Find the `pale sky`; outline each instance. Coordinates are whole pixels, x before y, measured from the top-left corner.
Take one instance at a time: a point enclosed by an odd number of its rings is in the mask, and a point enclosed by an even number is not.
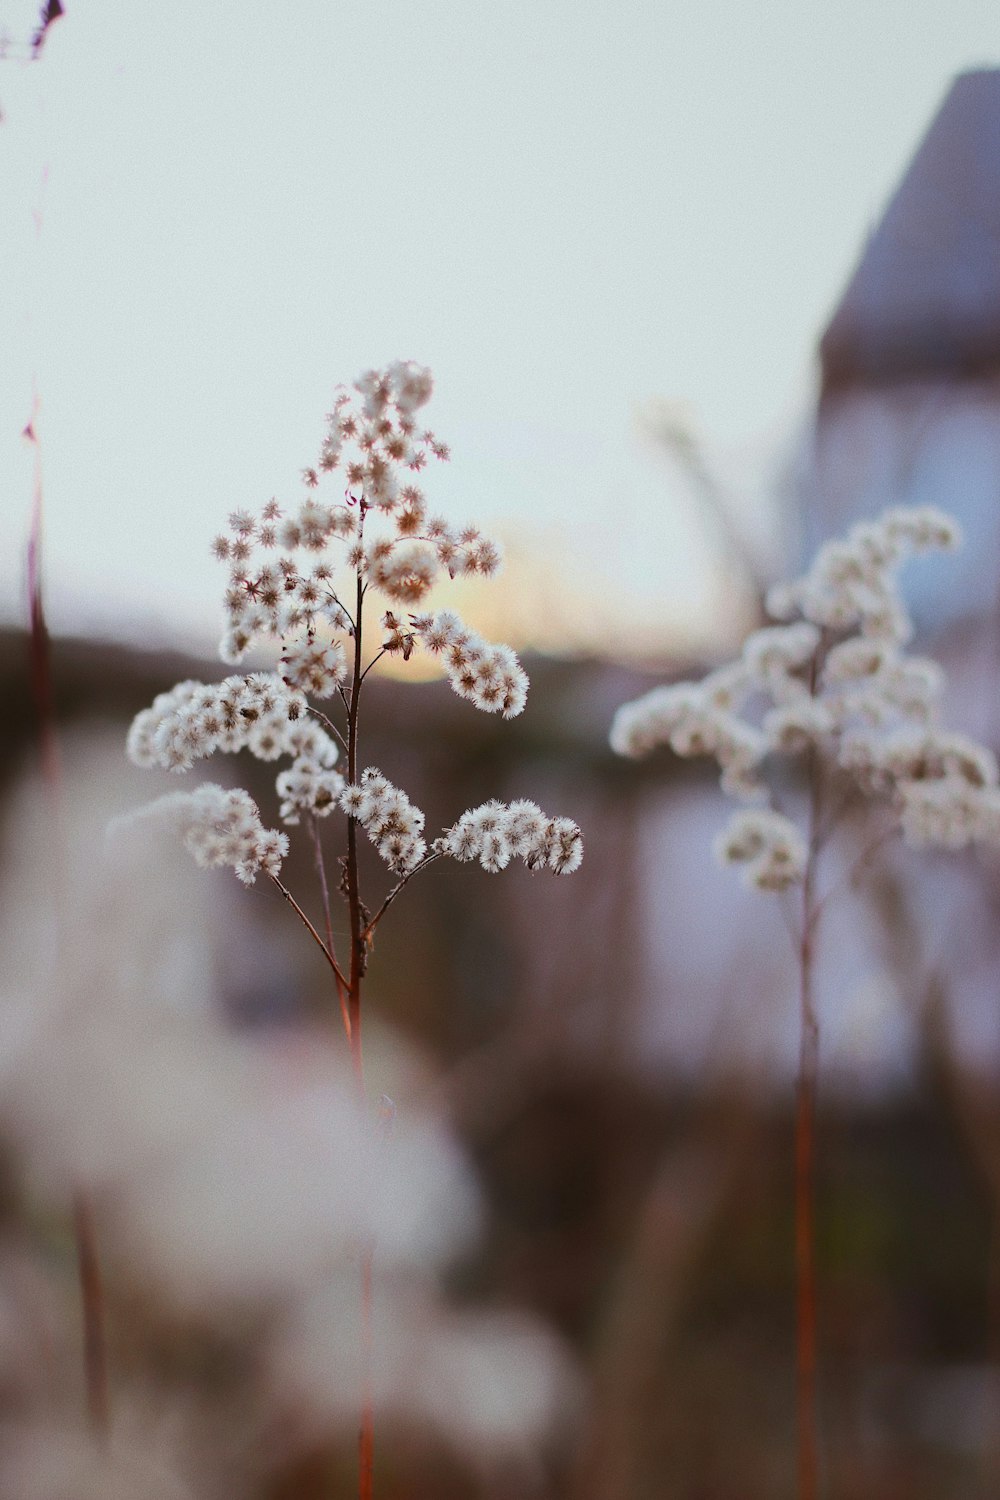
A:
[[[3,616],[19,617],[32,462],[20,438],[38,382],[45,472],[47,599],[55,627],[213,646],[222,581],[206,547],[231,508],[299,495],[298,472],[315,458],[334,386],[369,366],[404,356],[433,366],[438,387],[427,419],[452,446],[452,464],[431,474],[428,491],[451,518],[484,523],[512,544],[516,594],[497,594],[520,634],[552,644],[704,639],[725,612],[695,512],[682,479],[637,436],[636,407],[653,395],[685,402],[715,462],[754,513],[763,515],[771,476],[809,415],[816,341],[861,248],[957,70],[1000,63],[1000,12],[994,0],[706,0],[683,4],[659,0],[401,0],[138,4],[117,0],[68,0],[39,63],[0,62],[1,265],[0,466]],[[0,25],[18,40],[31,32],[37,4],[0,0]]]

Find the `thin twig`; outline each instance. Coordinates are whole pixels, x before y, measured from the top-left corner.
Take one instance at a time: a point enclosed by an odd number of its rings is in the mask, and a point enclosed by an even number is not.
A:
[[[813,995],[813,965],[818,913],[812,904],[818,853],[816,832],[821,820],[820,767],[814,750],[810,756],[809,851],[803,876],[799,960],[800,998],[800,1044],[796,1091],[795,1132],[796,1387],[798,1500],[816,1500],[818,1489],[817,1350],[816,1228],[815,1223],[815,1140],[819,1042],[819,1030]]]
[[[845,814],[855,800],[851,789],[848,785],[840,798],[814,833],[814,841],[817,852],[822,849],[839,826]]]
[[[363,935],[366,942],[370,939],[375,929],[386,912],[398,895],[414,876],[441,856],[440,851],[431,851],[410,871],[405,874],[388,894],[380,907],[364,928]]]
[[[347,621],[353,631],[355,627],[355,621],[340,599],[335,590],[328,586],[327,591],[328,599],[340,609]]]
[[[364,670],[361,675],[360,681],[363,682],[367,675],[382,657],[387,654],[383,647],[367,666]]]
[[[37,424],[40,402],[35,390],[32,414],[24,433],[34,448],[33,501],[27,558],[32,686],[36,704],[43,776],[47,791],[57,855],[57,883],[60,905],[66,900],[61,840],[62,781],[50,643],[44,611],[41,565],[43,522],[43,486],[41,452]],[[93,1203],[87,1188],[77,1184],[72,1193],[72,1221],[82,1308],[84,1343],[83,1356],[87,1409],[92,1429],[101,1444],[109,1440],[111,1420],[105,1308]]]
[[[311,935],[323,954],[334,973],[338,986],[347,986],[347,981],[333,955],[308,917],[287,888],[276,875],[270,874],[269,877],[288,903],[289,903]]]
[[[832,896],[845,889],[857,887],[864,870],[878,852],[899,830],[898,825],[893,821],[867,844],[849,868],[835,881],[814,906],[812,920],[815,925]]]
[[[321,889],[325,925],[327,949],[336,966],[335,944],[333,935],[330,902],[322,845],[317,818],[313,815],[309,820],[313,840],[316,866]],[[336,986],[339,1005],[346,1036],[349,1043],[351,1039],[351,1025],[343,983],[339,981]]]
[[[345,752],[347,751],[347,742],[339,729],[327,715],[320,710],[310,706],[309,711],[313,716],[322,721],[325,726],[330,730],[340,743]]]
[[[91,1426],[102,1443],[107,1443],[110,1431],[110,1401],[108,1360],[105,1333],[104,1291],[98,1251],[94,1208],[89,1194],[78,1188],[73,1195],[72,1205],[74,1232],[77,1249],[78,1274],[83,1311],[84,1354],[87,1406]]]

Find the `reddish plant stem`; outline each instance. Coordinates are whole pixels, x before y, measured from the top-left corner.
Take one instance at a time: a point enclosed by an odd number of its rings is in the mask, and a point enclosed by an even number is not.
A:
[[[334,956],[322,939],[312,923],[299,904],[288,889],[277,876],[270,874],[269,878],[294,911],[324,955],[333,972],[338,989],[346,983]]]
[[[820,912],[814,900],[816,865],[819,845],[820,797],[818,760],[813,754],[810,767],[809,845],[803,878],[799,962],[800,1041],[796,1093],[794,1159],[794,1203],[796,1286],[796,1392],[798,1500],[818,1500],[817,1336],[816,1232],[815,1217],[815,1146],[819,1043],[819,1028],[813,993],[814,948]]]
[[[335,964],[336,960],[331,914],[330,900],[321,840],[317,819],[313,816],[310,821],[314,844],[316,866],[321,888],[326,936],[326,947]],[[341,973],[337,965],[334,970],[337,994],[345,1034],[349,1044],[352,1036],[350,1017]]]
[[[817,1308],[815,1246],[815,1129],[819,1034],[812,996],[811,970],[812,962],[811,939],[807,934],[802,943],[800,979],[800,1045],[796,1100],[795,1137],[795,1203],[797,1415],[799,1500],[815,1500],[817,1493],[818,1446],[817,1427]]]
[[[24,432],[34,451],[33,500],[27,556],[27,588],[29,600],[31,679],[36,708],[43,777],[48,793],[56,860],[58,896],[65,899],[61,834],[62,783],[50,639],[45,618],[42,581],[43,487],[41,453],[37,424],[40,403],[35,393],[32,416]],[[79,1184],[72,1193],[72,1218],[83,1318],[83,1355],[87,1410],[92,1429],[100,1442],[107,1443],[110,1431],[110,1398],[103,1284],[101,1274],[93,1202],[89,1193]]]
[[[104,1292],[97,1247],[96,1227],[92,1202],[88,1194],[78,1189],[73,1196],[73,1218],[84,1325],[84,1362],[88,1416],[92,1428],[103,1444],[107,1442],[110,1430],[110,1401],[107,1351],[104,1333]]]
[[[396,898],[414,876],[441,856],[438,852],[433,851],[425,855],[420,863],[401,878],[388,894],[374,916],[370,918],[364,930],[364,934],[366,941],[372,937],[378,924]]]
[[[348,821],[348,839],[346,878],[351,940],[349,981],[347,998],[351,1053],[361,1110],[366,1110],[367,1098],[363,1067],[361,1023],[361,990],[366,966],[369,934],[366,929],[366,914],[361,903],[357,851],[357,821],[352,817]],[[359,1500],[372,1500],[374,1454],[373,1346],[373,1288],[374,1244],[366,1238],[361,1254],[361,1404],[358,1441]],[[348,717],[348,774],[351,784],[357,784],[358,736],[360,693],[364,674],[362,670],[362,618],[365,588],[360,574],[357,580],[353,678]]]

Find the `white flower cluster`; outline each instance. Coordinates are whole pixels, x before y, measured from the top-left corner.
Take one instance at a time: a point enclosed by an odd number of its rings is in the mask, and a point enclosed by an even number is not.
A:
[[[310,753],[297,755],[291,767],[281,772],[276,779],[276,789],[281,800],[279,815],[286,826],[298,826],[303,812],[319,818],[327,816],[337,804],[344,785],[344,778],[315,754]],[[336,754],[336,746],[320,731],[323,741]]]
[[[500,565],[500,549],[471,526],[457,531],[429,511],[416,477],[431,458],[447,460],[448,450],[415,416],[433,392],[430,371],[403,360],[358,378],[353,393],[341,388],[336,396],[317,466],[303,472],[309,494],[289,512],[272,499],[258,514],[237,509],[211,548],[230,570],[225,602],[229,621],[220,648],[223,660],[235,664],[262,639],[281,646],[277,670],[230,677],[216,685],[184,681],[137,716],[128,735],[128,753],[137,764],[182,771],[215,752],[246,749],[261,760],[293,759],[276,781],[282,822],[294,827],[305,814],[324,816],[337,806],[362,823],[383,859],[398,873],[410,873],[426,854],[422,814],[373,767],[353,786],[344,786],[334,739],[315,723],[320,718],[338,736],[338,728],[308,703],[340,696],[348,706],[350,735],[356,723],[351,695],[368,671],[359,657],[366,632],[336,592],[336,570],[327,554],[333,543],[344,545],[343,561],[353,574],[348,598],[357,611],[372,587],[404,607],[418,606],[441,573],[492,575]],[[513,649],[484,640],[452,613],[409,615],[409,622],[386,612],[382,650],[408,659],[419,645],[440,658],[454,691],[481,710],[513,717],[524,709],[529,681]],[[483,863],[499,869],[513,852],[566,873],[581,862],[579,831],[569,820],[543,820],[544,830],[522,848],[524,834],[507,832]],[[316,495],[322,476],[337,470],[347,482],[343,496],[328,504]]]
[[[506,645],[489,643],[465,626],[455,613],[443,611],[434,615],[416,616],[412,619],[413,633],[431,653],[441,657],[450,683],[456,693],[486,712],[500,712],[506,719],[521,714],[526,702],[528,679],[514,651]]]
[[[949,517],[931,507],[890,509],[881,519],[855,526],[845,539],[824,544],[804,578],[771,590],[767,605],[780,618],[799,612],[803,619],[761,629],[748,636],[739,659],[710,673],[700,682],[660,687],[617,711],[611,733],[611,746],[622,755],[638,757],[665,743],[681,756],[713,755],[721,765],[723,790],[746,801],[766,801],[765,760],[815,750],[837,772],[850,777],[866,795],[885,795],[898,813],[904,836],[912,843],[956,847],[975,840],[997,840],[1000,827],[996,764],[990,753],[959,736],[943,733],[935,723],[944,676],[936,663],[904,652],[913,630],[895,581],[902,562],[919,552],[956,546],[958,530]],[[767,889],[782,888],[800,877],[803,866],[801,841],[792,840],[789,821],[769,822],[774,814],[760,813],[735,822],[719,844],[726,861],[745,864],[748,883]]]
[[[426,843],[421,835],[425,820],[423,812],[411,803],[404,792],[395,786],[376,768],[370,767],[363,772],[359,783],[345,785],[340,796],[340,806],[346,814],[361,823],[379,854],[392,870],[400,874],[408,874],[420,863],[426,852]]]
[[[534,802],[521,799],[508,805],[494,800],[465,812],[456,824],[434,843],[435,851],[463,861],[478,859],[485,871],[494,873],[504,869],[512,857],[521,857],[530,870],[548,868],[558,874],[571,874],[580,867],[583,855],[583,840],[578,824],[565,817],[549,819]]]
[[[304,638],[284,642],[281,658],[281,679],[290,687],[318,699],[331,698],[346,675],[346,655],[343,644],[338,641],[324,643],[308,636]]]
[[[224,661],[238,662],[258,638],[301,638],[298,653],[322,652],[330,631],[351,631],[353,625],[334,588],[334,569],[324,556],[309,568],[302,560],[302,554],[323,555],[334,541],[345,543],[347,565],[395,602],[418,605],[442,571],[453,577],[465,574],[493,575],[501,563],[499,547],[472,527],[456,530],[440,517],[429,515],[426,498],[415,478],[431,458],[448,459],[448,448],[428,429],[418,429],[414,413],[431,398],[431,372],[410,362],[396,362],[383,371],[368,371],[354,384],[361,401],[342,388],[335,398],[317,468],[306,470],[303,477],[311,490],[319,485],[321,474],[341,469],[347,485],[346,498],[326,505],[311,494],[288,514],[272,499],[257,517],[244,509],[230,514],[228,533],[216,536],[211,550],[231,568],[226,600],[228,625],[221,647]],[[337,653],[319,666],[320,680],[330,692],[340,679],[341,661]],[[392,523],[386,535],[363,538],[364,518],[373,511]],[[316,691],[294,677],[295,684]]]
[[[841,754],[841,763],[849,765],[861,785],[872,794],[895,791],[904,838],[914,847],[962,848],[974,843],[1000,844],[1000,775],[994,753],[963,735],[932,728],[904,728],[880,739],[859,733],[845,738]]]
[[[961,540],[958,525],[939,509],[928,507],[890,508],[878,520],[856,524],[844,539],[829,541],[820,548],[808,572],[799,580],[773,588],[767,597],[770,614],[782,620],[800,612],[805,619],[836,631],[859,631],[863,637],[906,642],[913,630],[895,583],[898,567],[910,556],[932,550],[953,550]]]
[[[290,751],[287,734],[294,725],[307,724],[305,699],[274,674],[258,673],[244,677],[232,676],[215,685],[188,680],[157,696],[152,706],[136,715],[127,738],[127,752],[135,764],[144,767],[158,766],[170,770],[189,770],[195,760],[208,757],[217,751],[236,752],[248,747],[261,760],[273,760]]]
[[[203,868],[230,866],[244,884],[251,885],[260,871],[277,877],[289,846],[287,834],[263,826],[257,806],[248,793],[241,789],[227,790],[213,783],[204,783],[191,793],[175,793],[160,799],[141,810],[140,816],[164,821],[174,826],[198,865]]]
[[[292,767],[278,775],[276,786],[282,801],[280,816],[287,825],[297,825],[304,810],[321,817],[332,810],[343,786],[343,778],[333,768],[339,755],[335,741],[307,715],[305,697],[275,674],[257,673],[244,677],[232,676],[217,685],[188,680],[157,696],[151,708],[141,711],[131,725],[127,743],[128,754],[136,765],[183,771],[216,751],[235,752],[247,748],[260,760],[271,761],[288,754],[293,757]]]
[[[806,864],[806,847],[796,825],[784,815],[769,810],[754,809],[736,811],[725,831],[716,840],[715,851],[721,863],[742,865],[744,883],[752,888],[771,891],[781,891],[801,880]]]

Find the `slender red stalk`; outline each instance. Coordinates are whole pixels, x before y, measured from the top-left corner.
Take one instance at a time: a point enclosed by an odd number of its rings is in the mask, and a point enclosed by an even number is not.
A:
[[[107,1349],[104,1331],[104,1291],[97,1246],[97,1239],[93,1205],[88,1194],[78,1189],[73,1196],[73,1220],[77,1251],[79,1280],[84,1318],[84,1362],[88,1416],[93,1430],[102,1442],[107,1442],[110,1430],[110,1399]]]
[[[801,929],[799,943],[799,987],[800,1039],[796,1094],[794,1153],[794,1203],[796,1287],[796,1403],[798,1500],[818,1500],[817,1332],[816,1236],[815,1215],[815,1147],[819,1041],[819,1029],[813,994],[814,947],[820,912],[814,898],[816,865],[820,839],[820,790],[818,761],[813,754],[810,766],[809,844],[802,886]]]
[[[60,854],[59,831],[62,791],[50,639],[45,618],[41,566],[43,519],[43,493],[41,453],[37,431],[39,403],[36,393],[31,419],[23,433],[35,450],[31,523],[26,559],[30,625],[29,636],[32,692],[35,700],[42,771],[48,794],[54,841]],[[79,1184],[72,1194],[72,1217],[83,1317],[83,1355],[87,1410],[92,1429],[103,1443],[110,1432],[110,1403],[104,1298],[93,1203],[89,1193]],[[64,862],[58,857],[54,866],[61,871]]]
[[[361,994],[368,949],[367,915],[361,903],[357,852],[357,822],[352,817],[348,822],[348,842],[346,878],[351,938],[349,982],[347,999],[351,1056],[361,1109],[366,1109],[367,1097],[363,1066],[361,1020]],[[358,1440],[359,1500],[372,1500],[374,1456],[373,1342],[373,1290],[374,1244],[366,1239],[361,1252],[361,1405]],[[360,574],[357,580],[353,679],[348,718],[348,777],[353,785],[357,780],[358,736],[360,693],[364,674],[362,670],[362,619],[365,588]]]
[[[800,1044],[795,1117],[795,1210],[797,1463],[799,1500],[816,1500],[818,1489],[817,1353],[817,1304],[815,1242],[815,1133],[819,1030],[812,997],[812,937],[808,927],[803,935],[800,959]]]

